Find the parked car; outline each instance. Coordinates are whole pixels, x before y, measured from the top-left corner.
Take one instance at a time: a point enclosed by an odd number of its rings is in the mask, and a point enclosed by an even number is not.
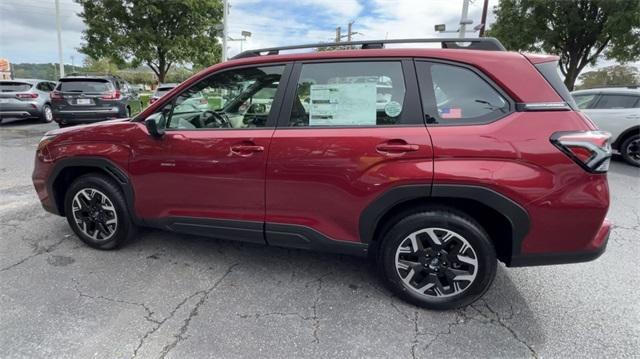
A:
[[[164,83],[166,84],[161,84],[157,87],[149,101],[149,104],[153,104],[155,102],[164,95],[179,85],[176,83]]]
[[[600,88],[574,91],[572,94],[578,106],[598,127],[612,133],[612,148],[619,152],[623,159],[629,164],[640,167],[640,89],[636,87],[614,87],[610,88]]]
[[[50,96],[50,92],[55,88],[56,83],[51,81],[34,79],[18,79],[14,80],[0,80],[0,123],[6,118],[30,119],[37,118],[44,122],[51,122],[53,119]]]
[[[76,124],[91,123],[109,119],[130,117],[142,109],[142,103],[137,93],[130,88],[127,82],[112,75],[99,75],[73,74],[60,79],[56,88],[51,94],[54,120],[62,127]]]
[[[612,224],[605,218],[609,205],[607,175],[611,153],[608,133],[600,131],[578,109],[556,72],[558,57],[507,52],[494,38],[465,39],[469,48],[452,50],[459,40],[427,39],[410,42],[442,42],[444,49],[382,49],[383,45],[400,41],[354,42],[363,49],[279,54],[280,48],[253,50],[194,75],[132,119],[48,132],[38,146],[33,181],[44,209],[65,217],[78,238],[98,249],[115,249],[133,237],[137,226],[149,226],[177,232],[276,246],[367,256],[376,261],[385,282],[398,297],[430,309],[448,309],[470,304],[484,294],[493,282],[498,260],[510,267],[589,261],[603,254]],[[202,92],[222,94],[227,100],[219,110],[179,107]],[[375,82],[349,82],[344,78],[371,77],[386,78],[384,89]],[[391,95],[383,109],[378,107],[378,90]],[[249,105],[257,97],[262,102]]]

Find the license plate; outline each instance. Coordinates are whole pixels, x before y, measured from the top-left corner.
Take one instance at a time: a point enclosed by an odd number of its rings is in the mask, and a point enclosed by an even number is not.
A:
[[[76,104],[81,105],[90,105],[91,103],[91,99],[77,99]]]

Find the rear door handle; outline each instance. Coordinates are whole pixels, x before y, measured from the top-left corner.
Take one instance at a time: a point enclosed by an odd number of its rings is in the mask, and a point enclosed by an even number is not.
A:
[[[384,144],[379,144],[376,148],[378,152],[395,153],[410,152],[419,150],[419,145],[413,144],[398,144],[382,143]]]

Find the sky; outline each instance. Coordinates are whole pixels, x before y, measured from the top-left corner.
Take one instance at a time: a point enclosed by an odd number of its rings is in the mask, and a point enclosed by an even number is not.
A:
[[[457,30],[460,19],[463,0],[230,0],[229,37],[240,38],[241,31],[250,31],[253,35],[243,43],[232,41],[228,43],[230,56],[239,53],[241,45],[245,49],[333,41],[336,27],[341,25],[343,34],[347,33],[347,24],[353,20],[354,40],[438,37],[453,36],[457,34],[439,34],[434,31],[434,24],[446,24],[448,30]],[[36,63],[49,63],[58,61],[54,0],[0,0],[0,57],[8,58],[13,63],[31,62]],[[82,7],[71,0],[60,0],[64,63],[80,65],[85,56],[78,52],[82,39],[83,21],[76,15]],[[472,28],[480,23],[483,0],[472,0],[469,9],[469,17],[474,23],[467,28]],[[489,0],[488,25],[495,21],[491,10],[499,0]],[[601,61],[600,66],[610,65],[610,61]],[[471,37],[478,36],[476,32],[467,36]]]

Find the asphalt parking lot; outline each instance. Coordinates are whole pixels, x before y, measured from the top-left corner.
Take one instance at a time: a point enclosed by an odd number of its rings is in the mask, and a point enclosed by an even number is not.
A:
[[[609,175],[612,203],[609,216],[615,224],[606,253],[596,261],[581,264],[509,269],[499,265],[496,281],[483,299],[462,311],[434,312],[419,309],[398,300],[379,282],[365,259],[264,247],[146,230],[132,243],[118,251],[96,251],[82,244],[72,233],[64,218],[45,213],[37,199],[30,180],[35,148],[42,134],[56,125],[26,121],[0,124],[0,357],[102,358],[309,357],[446,357],[557,358],[638,357],[640,345],[640,271],[637,264],[640,251],[640,170],[614,160]]]

